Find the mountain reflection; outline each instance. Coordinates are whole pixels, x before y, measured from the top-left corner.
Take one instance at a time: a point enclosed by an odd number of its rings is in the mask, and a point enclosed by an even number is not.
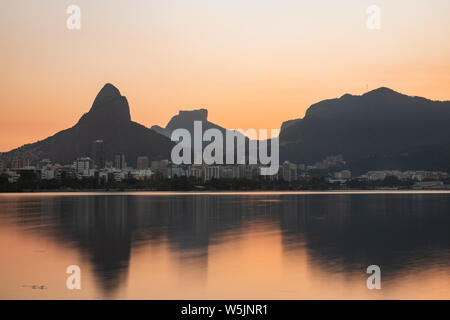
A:
[[[287,250],[296,250],[299,244],[304,242],[312,263],[330,272],[363,272],[371,264],[382,266],[384,278],[392,277],[396,274],[417,267],[418,260],[423,268],[430,264],[435,264],[438,259],[444,265],[449,263],[450,237],[450,194],[373,194],[371,195],[311,195],[303,197],[297,197],[297,201],[288,201],[288,203],[297,202],[296,209],[282,211],[280,218],[283,235],[283,247]]]
[[[170,251],[177,252],[182,266],[191,264],[206,274],[208,266],[208,253],[211,246],[233,240],[246,233],[248,228],[268,227],[281,233],[283,255],[293,254],[301,250],[306,250],[310,263],[326,272],[341,272],[348,274],[364,271],[368,265],[375,264],[382,266],[384,278],[394,277],[396,273],[406,272],[418,266],[417,261],[422,268],[437,261],[444,265],[449,263],[450,237],[450,194],[246,194],[224,195],[140,195],[124,194],[120,195],[76,195],[14,196],[0,198],[1,208],[0,223],[13,222],[22,226],[25,230],[50,238],[59,243],[77,248],[91,263],[97,281],[105,296],[114,296],[121,283],[126,282],[131,257],[132,249],[146,250],[149,243],[167,243]]]

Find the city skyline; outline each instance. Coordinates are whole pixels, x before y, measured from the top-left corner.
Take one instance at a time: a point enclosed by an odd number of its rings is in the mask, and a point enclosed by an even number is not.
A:
[[[428,100],[421,97],[405,95],[387,88],[379,88],[360,96],[345,95],[337,99],[324,100],[310,107],[305,118],[285,121],[278,137],[270,141],[270,157],[268,157],[265,140],[245,140],[243,136],[229,146],[222,137],[237,134],[209,121],[207,110],[181,111],[170,120],[166,128],[157,127],[152,130],[132,121],[128,101],[114,85],[107,83],[98,93],[89,112],[83,114],[76,125],[43,140],[0,154],[0,163],[14,169],[13,161],[36,165],[45,158],[60,164],[70,164],[76,159],[88,156],[92,159],[94,168],[102,168],[107,160],[116,168],[123,169],[127,167],[125,156],[133,168],[138,166],[139,158],[146,157],[148,161],[169,159],[176,164],[192,164],[192,159],[187,159],[193,144],[200,143],[205,164],[235,164],[233,144],[237,143],[242,153],[238,158],[241,162],[243,155],[247,164],[270,164],[270,169],[275,169],[286,160],[301,164],[315,164],[326,158],[340,156],[348,162],[348,167],[360,172],[377,169],[390,170],[421,170],[431,168],[449,172],[450,147],[448,143],[450,111],[450,101],[443,102]],[[182,144],[173,137],[173,133],[179,130],[183,131]],[[211,139],[204,137],[213,132],[215,136],[214,141],[206,145]],[[196,159],[195,164],[201,164]]]
[[[228,128],[279,128],[282,121],[303,117],[310,104],[347,93],[356,94],[384,86],[406,94],[422,96],[434,100],[447,100],[450,89],[450,45],[448,39],[449,22],[446,15],[450,6],[448,1],[374,1],[382,10],[382,26],[380,30],[368,30],[366,26],[367,8],[373,1],[319,2],[293,1],[268,2],[212,1],[195,1],[189,4],[177,1],[157,2],[137,1],[133,8],[117,2],[95,1],[76,1],[81,9],[81,30],[66,29],[67,3],[21,1],[3,1],[1,5],[0,34],[8,44],[0,54],[3,75],[0,79],[3,108],[0,123],[0,151],[5,152],[28,143],[43,139],[73,124],[91,103],[97,88],[108,81],[116,84],[126,95],[132,106],[132,119],[149,127],[156,125],[164,126],[170,118],[180,110],[206,108],[210,111],[211,120]]]

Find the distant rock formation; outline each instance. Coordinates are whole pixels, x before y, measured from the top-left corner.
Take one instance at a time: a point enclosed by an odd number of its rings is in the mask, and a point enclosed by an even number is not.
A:
[[[41,141],[23,146],[1,155],[3,159],[24,158],[34,161],[45,158],[63,164],[71,163],[76,158],[82,156],[91,156],[92,150],[92,140],[104,140],[105,159],[112,159],[113,153],[124,153],[128,164],[135,166],[137,156],[147,156],[151,159],[162,158],[168,159],[173,143],[166,137],[135,122],[131,121],[130,110],[126,97],[122,96],[117,88],[110,84],[106,84],[97,95],[89,112],[84,114],[79,120],[77,124],[71,128],[61,131],[52,136]]]
[[[180,110],[178,115],[173,116],[166,126],[165,128],[156,125],[151,127],[151,129],[157,132],[165,135],[170,138],[173,131],[179,128],[187,129],[193,136],[194,130],[194,121],[201,121],[202,125],[203,131],[211,128],[215,128],[220,130],[221,132],[225,132],[226,129],[207,120],[208,114],[208,110],[204,109],[199,109],[195,110],[189,110],[191,111]]]
[[[208,120],[208,109],[197,109],[188,111],[184,110],[180,110],[178,115],[173,116],[164,129],[159,126],[152,126],[151,129],[166,136],[170,138],[173,131],[177,129],[181,128],[185,129],[189,131],[191,135],[191,146],[193,146],[194,134],[194,121],[200,121],[202,125],[202,134],[209,129],[216,129],[220,131],[223,135],[224,139],[224,145],[223,150],[226,150],[225,143],[226,131],[232,131],[236,134],[236,131],[227,129],[209,121]],[[237,132],[237,135],[242,136],[246,141],[248,143],[248,139],[244,137],[241,133]],[[208,142],[204,142],[203,145],[204,146],[210,143]],[[246,147],[248,147],[247,143]]]
[[[372,163],[375,161],[360,161],[364,159],[379,159],[395,155],[404,152],[413,148],[423,150],[423,146],[443,146],[450,143],[450,101],[433,101],[420,97],[408,96],[394,91],[388,88],[380,88],[359,96],[347,94],[337,99],[324,100],[311,106],[307,111],[303,119],[291,120],[283,124],[280,134],[280,157],[284,160],[288,160],[298,163],[313,163],[323,159],[330,155],[342,154],[347,162]],[[422,155],[421,164],[416,163],[414,167],[427,167],[427,163]],[[446,150],[445,146],[433,148],[433,150]],[[413,165],[414,160],[409,159],[409,164]]]
[[[331,155],[343,155],[350,169],[359,171],[375,169],[431,169],[450,170],[450,101],[434,101],[419,97],[408,96],[383,87],[359,96],[346,94],[339,98],[322,101],[311,106],[307,111],[304,118],[287,121],[283,123],[279,137],[281,162],[288,160],[295,163],[313,164]],[[91,155],[92,140],[104,140],[105,159],[111,159],[114,153],[124,153],[128,163],[134,166],[137,156],[147,156],[151,159],[163,158],[170,159],[170,153],[174,143],[170,139],[172,132],[179,128],[187,129],[194,140],[194,121],[201,121],[203,131],[213,128],[220,130],[225,137],[228,129],[208,121],[208,111],[204,109],[181,111],[171,119],[165,127],[154,126],[149,129],[131,120],[127,99],[112,84],[106,84],[97,95],[89,112],[83,115],[74,127],[64,130],[44,140],[23,146],[1,155],[2,160],[17,158],[33,160],[47,158],[60,163],[71,163],[76,157]],[[246,137],[246,149],[248,152],[249,141]],[[204,141],[203,146],[209,143]]]

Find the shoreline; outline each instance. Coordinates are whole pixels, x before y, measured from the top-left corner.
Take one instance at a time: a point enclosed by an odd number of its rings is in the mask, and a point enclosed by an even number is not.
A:
[[[450,194],[450,190],[448,189],[425,190],[403,189],[399,190],[393,189],[385,189],[355,190],[348,189],[344,190],[246,190],[242,191],[236,190],[216,190],[194,191],[181,191],[135,190],[107,190],[79,190],[37,191],[9,192],[0,192],[0,196],[17,195],[101,195],[241,195],[245,194],[250,195],[313,195],[327,194],[331,195],[346,194]]]

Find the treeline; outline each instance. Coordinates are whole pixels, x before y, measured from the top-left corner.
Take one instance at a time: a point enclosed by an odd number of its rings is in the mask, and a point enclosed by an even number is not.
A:
[[[187,191],[210,190],[226,190],[230,191],[235,190],[241,191],[250,190],[325,190],[331,187],[323,177],[317,177],[291,182],[280,180],[270,180],[263,177],[256,179],[214,179],[207,181],[193,177],[176,177],[169,179],[158,177],[146,180],[126,179],[119,181],[106,181],[96,178],[86,178],[82,179],[70,178],[63,178],[59,180],[43,180],[35,178],[25,177],[20,177],[18,181],[10,184],[6,178],[0,178],[0,192],[52,191],[103,190],[144,190],[167,191]]]
[[[143,190],[166,191],[197,191],[201,190],[234,191],[268,190],[328,190],[351,189],[367,190],[388,187],[406,189],[411,188],[414,183],[413,181],[404,181],[392,176],[379,181],[364,181],[357,179],[350,180],[344,186],[338,182],[330,183],[323,177],[311,177],[289,182],[280,179],[276,180],[272,180],[261,177],[254,179],[213,179],[206,182],[200,179],[193,177],[175,177],[171,179],[166,179],[161,177],[157,177],[147,180],[125,179],[121,181],[106,181],[96,178],[91,178],[79,179],[68,177],[64,177],[59,180],[43,180],[36,178],[24,176],[14,183],[9,183],[6,178],[0,177],[0,192],[48,191],[104,190],[106,191]],[[450,181],[443,181],[449,185]]]
[[[369,181],[357,179],[353,179],[347,182],[348,188],[355,189],[373,189],[386,187],[391,188],[406,188],[404,189],[410,188],[414,184],[414,180],[401,180],[395,176],[388,176],[383,180]]]

